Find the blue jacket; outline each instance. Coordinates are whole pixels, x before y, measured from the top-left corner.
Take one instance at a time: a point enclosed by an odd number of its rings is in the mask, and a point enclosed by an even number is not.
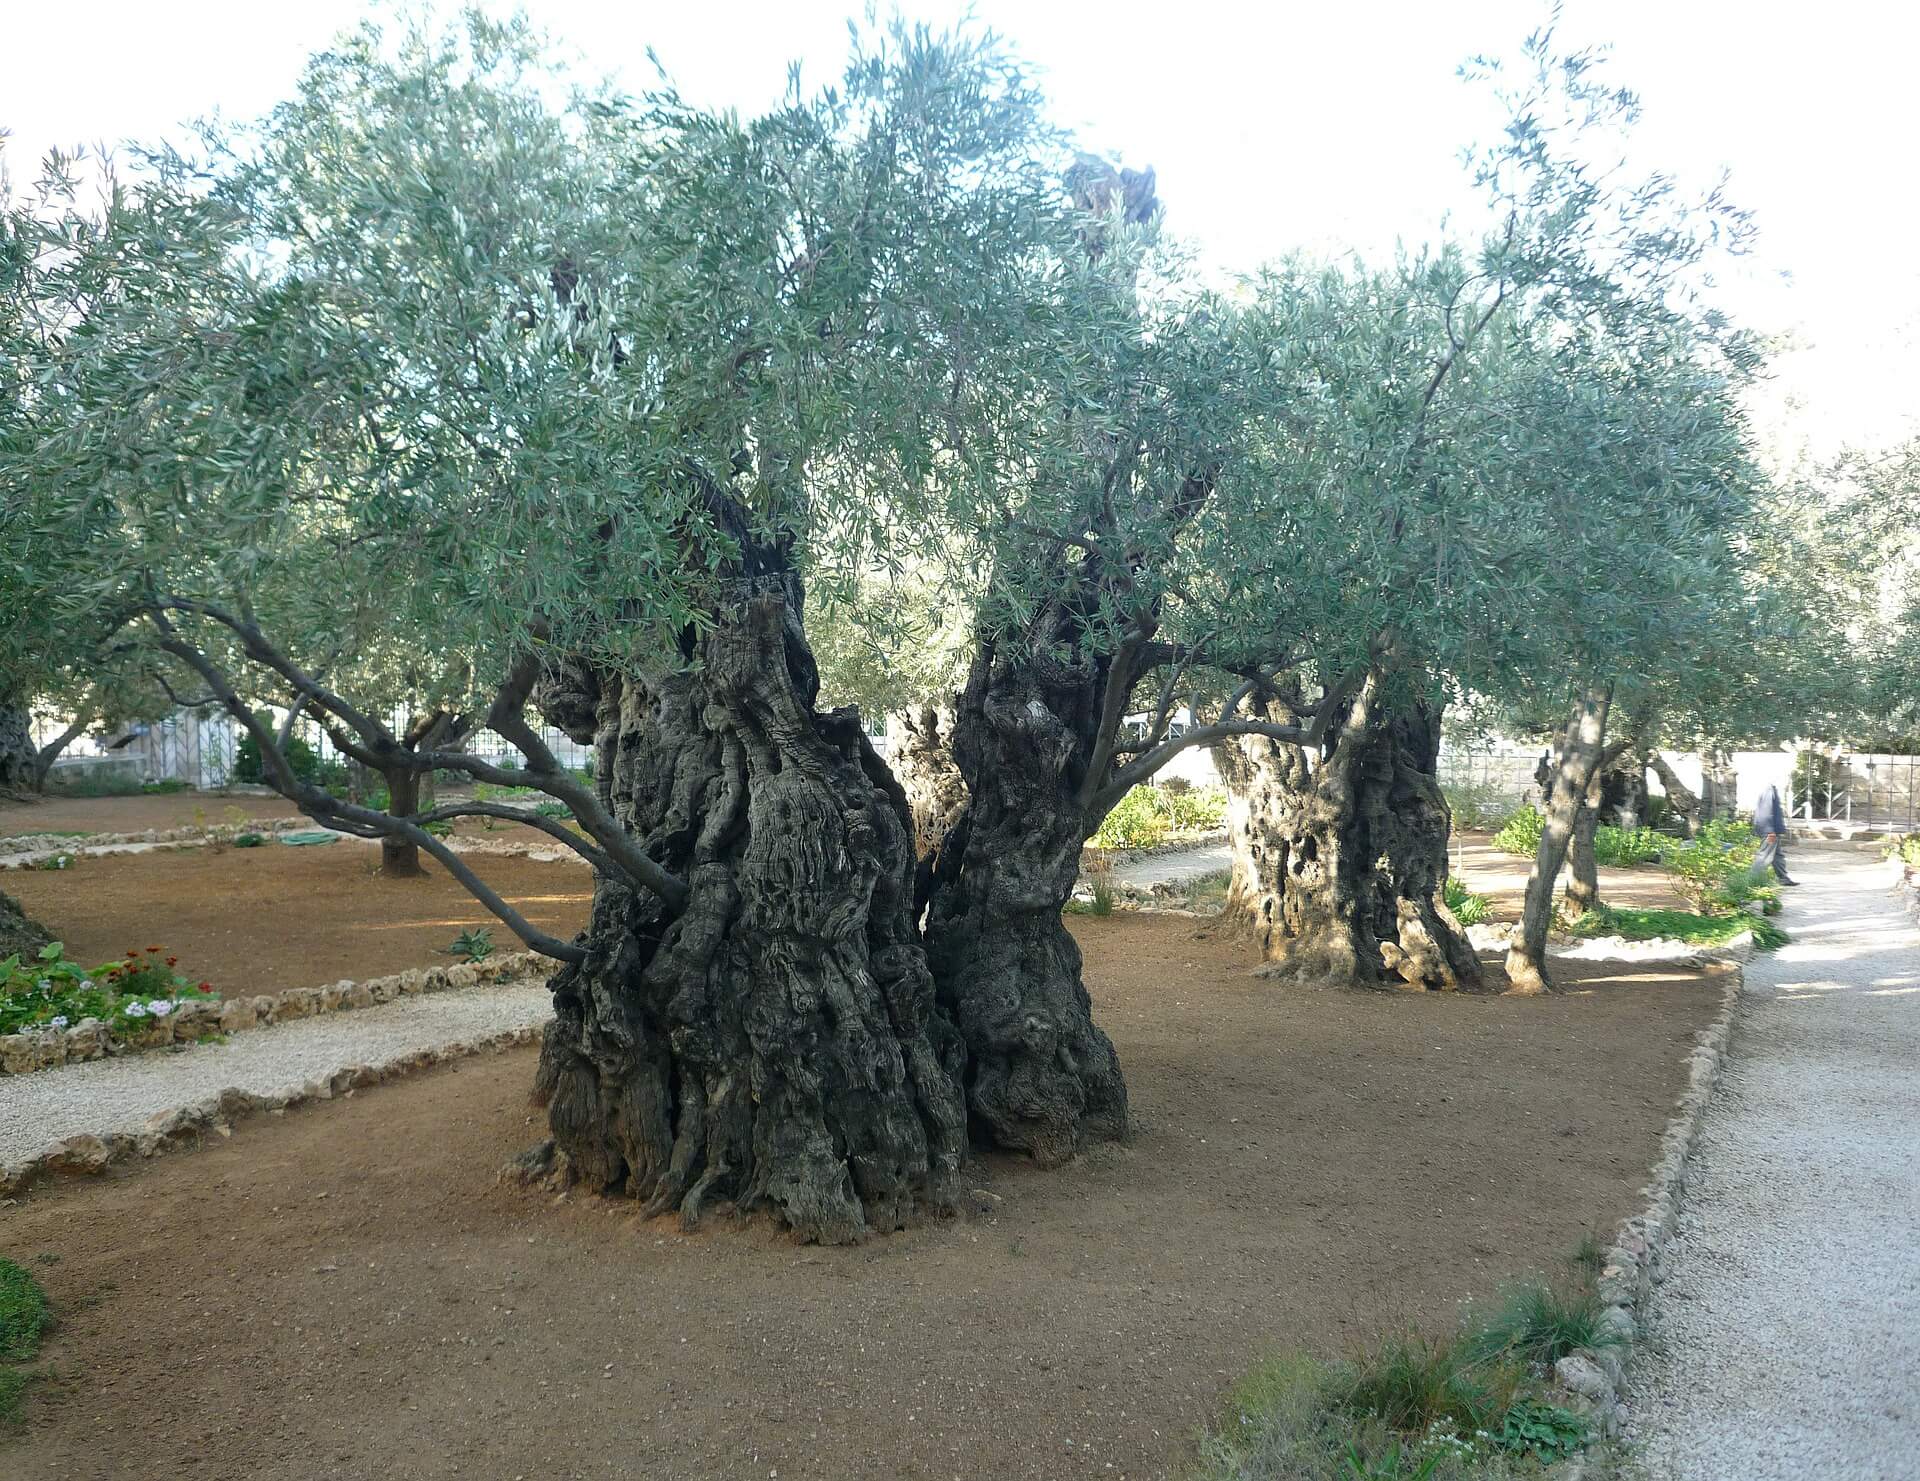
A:
[[[1769,833],[1784,836],[1787,831],[1778,788],[1769,786],[1760,795],[1753,818],[1752,828],[1755,834],[1763,837]]]

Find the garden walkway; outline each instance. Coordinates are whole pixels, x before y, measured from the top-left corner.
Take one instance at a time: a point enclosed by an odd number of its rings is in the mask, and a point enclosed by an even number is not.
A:
[[[1801,846],[1789,863],[1802,883],[1782,919],[1794,942],[1750,963],[1726,1075],[1707,1112],[1682,1212],[1634,1381],[1632,1435],[1650,1481],[1805,1481],[1913,1477],[1920,1447],[1920,1141],[1914,1134],[1920,1094],[1920,932],[1887,890],[1886,867],[1868,854]]]
[[[1121,866],[1112,871],[1112,882],[1118,886],[1127,886],[1144,890],[1160,883],[1177,884],[1231,868],[1231,852],[1225,841],[1190,849],[1145,857]]]
[[[0,1079],[0,1164],[17,1164],[59,1138],[82,1133],[141,1132],[148,1117],[236,1087],[264,1096],[328,1077],[338,1069],[358,1065],[380,1066],[426,1049],[479,1040],[543,1022],[552,1015],[551,997],[543,979],[404,997],[381,1007],[319,1016],[237,1033],[223,1043],[199,1045],[184,1051],[135,1054]]]

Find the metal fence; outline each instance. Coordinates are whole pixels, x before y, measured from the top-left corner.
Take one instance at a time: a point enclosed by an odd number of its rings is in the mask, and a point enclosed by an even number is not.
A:
[[[1838,824],[1859,829],[1898,832],[1920,831],[1920,755],[1879,754],[1803,759],[1795,768],[1789,785],[1788,814],[1794,821]]]

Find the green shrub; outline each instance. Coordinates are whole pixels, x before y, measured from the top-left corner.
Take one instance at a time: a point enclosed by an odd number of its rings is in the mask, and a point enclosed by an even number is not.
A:
[[[262,834],[255,832],[245,832],[234,835],[232,842],[235,848],[253,848],[263,846],[267,840]]]
[[[1920,834],[1912,834],[1890,840],[1885,849],[1884,856],[1891,860],[1895,860],[1911,867],[1920,868]]]
[[[1481,923],[1486,919],[1491,907],[1487,898],[1471,892],[1459,878],[1448,876],[1443,887],[1443,898],[1449,910],[1463,927]]]
[[[1600,825],[1595,832],[1595,857],[1598,864],[1610,867],[1632,867],[1658,859],[1668,841],[1650,828],[1623,829],[1612,825]]]
[[[1133,787],[1111,811],[1091,840],[1092,846],[1105,849],[1155,848],[1175,832],[1199,832],[1215,830],[1223,824],[1228,798],[1224,788],[1171,789],[1145,784]]]
[[[1675,889],[1699,909],[1732,908],[1737,902],[1728,888],[1735,877],[1752,873],[1760,842],[1745,823],[1717,819],[1704,825],[1694,839],[1669,845],[1661,859]]]
[[[1544,817],[1537,807],[1527,803],[1510,816],[1493,838],[1493,846],[1507,853],[1526,858],[1532,858],[1537,854],[1544,825]]]
[[[1568,928],[1577,937],[1617,936],[1630,940],[1675,939],[1692,945],[1722,946],[1751,930],[1756,948],[1771,950],[1791,940],[1787,933],[1767,920],[1746,913],[1700,914],[1678,911],[1608,907],[1604,904],[1572,921]]]
[[[534,813],[540,816],[552,819],[566,819],[572,816],[571,811],[565,804],[558,801],[548,801],[537,804],[533,809]]]
[[[28,959],[16,954],[0,960],[0,1034],[45,1028],[66,1028],[92,1016],[122,1031],[151,1017],[164,1016],[186,1002],[219,1002],[219,997],[206,982],[195,984],[173,971],[177,961],[160,947],[129,951],[125,958],[88,971],[65,959],[63,945],[56,941]]]
[[[264,785],[268,780],[260,746],[250,732],[243,734],[237,746],[232,775],[234,781]],[[280,750],[298,781],[314,784],[320,781],[323,765],[311,746],[298,735],[291,735]],[[276,728],[270,714],[256,711],[255,718],[270,730]]]

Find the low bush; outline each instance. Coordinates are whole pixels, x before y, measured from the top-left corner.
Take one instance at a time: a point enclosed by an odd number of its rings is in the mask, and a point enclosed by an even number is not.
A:
[[[1611,825],[1600,825],[1596,830],[1594,842],[1596,863],[1609,867],[1632,867],[1659,859],[1664,849],[1671,841],[1647,827],[1624,829]]]
[[[1511,815],[1501,827],[1492,840],[1493,846],[1507,853],[1526,858],[1533,858],[1537,853],[1544,825],[1544,817],[1537,807],[1527,803]]]
[[[264,845],[267,840],[262,834],[255,832],[246,832],[235,835],[232,840],[233,846],[237,848],[256,848]]]
[[[1704,824],[1694,839],[1670,845],[1661,859],[1675,889],[1700,910],[1736,907],[1745,900],[1734,897],[1741,886],[1731,884],[1737,877],[1752,874],[1760,842],[1747,825],[1737,821],[1718,820]]]
[[[1198,833],[1218,829],[1224,821],[1228,797],[1224,788],[1192,788],[1178,791],[1146,784],[1135,787],[1114,807],[1090,842],[1092,846],[1105,849],[1154,848],[1176,833]]]
[[[1443,898],[1449,910],[1463,927],[1481,923],[1486,919],[1491,908],[1489,900],[1485,897],[1471,892],[1459,878],[1448,876],[1443,889]]]
[[[193,983],[174,970],[178,960],[157,946],[129,951],[124,959],[88,971],[65,959],[63,944],[54,942],[29,959],[16,955],[0,960],[0,1033],[66,1028],[88,1017],[97,1019],[122,1032],[149,1019],[164,1017],[187,1002],[219,1002],[219,996],[207,982]]]
[[[1608,907],[1604,904],[1572,921],[1567,928],[1577,937],[1617,936],[1630,940],[1675,939],[1692,945],[1722,946],[1751,930],[1757,948],[1771,950],[1790,941],[1788,934],[1770,921],[1742,911],[1722,914],[1700,914],[1678,911]]]
[[[1912,834],[1890,840],[1885,849],[1885,857],[1915,868],[1920,868],[1920,834]]]

